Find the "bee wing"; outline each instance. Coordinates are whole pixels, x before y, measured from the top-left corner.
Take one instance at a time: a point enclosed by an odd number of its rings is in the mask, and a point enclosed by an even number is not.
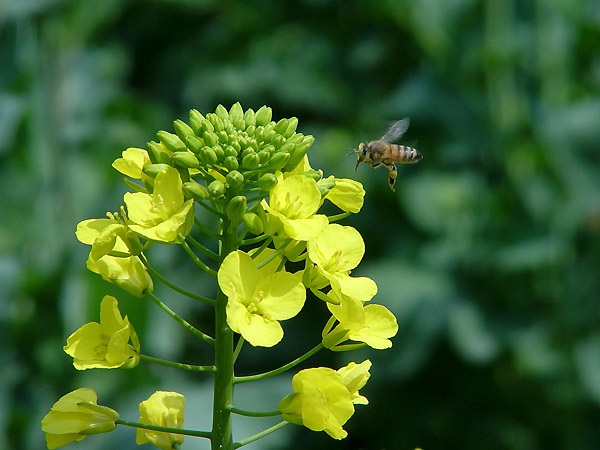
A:
[[[411,120],[407,117],[393,123],[389,128],[385,134],[381,137],[380,141],[387,143],[391,143],[395,141],[401,137],[407,130]]]

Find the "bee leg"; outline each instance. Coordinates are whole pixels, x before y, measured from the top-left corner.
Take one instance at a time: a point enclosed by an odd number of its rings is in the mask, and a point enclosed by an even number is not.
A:
[[[388,182],[391,190],[394,192],[394,186],[397,175],[397,169],[394,163],[389,163],[384,165],[389,169],[389,173]]]
[[[381,164],[381,162],[371,162],[370,165],[372,168],[376,168],[380,166]]]

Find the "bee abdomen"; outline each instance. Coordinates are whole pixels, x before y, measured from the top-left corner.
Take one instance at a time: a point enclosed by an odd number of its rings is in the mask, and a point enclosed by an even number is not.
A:
[[[395,160],[401,163],[413,163],[417,162],[422,159],[422,155],[419,151],[414,148],[401,145],[393,144],[390,146]]]

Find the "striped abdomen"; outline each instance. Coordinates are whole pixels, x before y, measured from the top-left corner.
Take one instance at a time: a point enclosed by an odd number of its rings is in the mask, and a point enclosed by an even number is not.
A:
[[[423,158],[422,154],[414,148],[406,146],[394,144],[388,144],[389,146],[390,159],[395,162],[404,163],[415,163],[419,161]]]

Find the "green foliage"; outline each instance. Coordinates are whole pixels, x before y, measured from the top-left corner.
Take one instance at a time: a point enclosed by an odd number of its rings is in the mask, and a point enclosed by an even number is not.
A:
[[[315,135],[311,161],[326,172],[349,177],[355,165],[343,150],[381,136],[388,122],[410,115],[412,124],[403,143],[417,147],[425,157],[418,166],[400,167],[395,195],[388,190],[385,169],[358,168],[367,192],[364,212],[350,221],[365,237],[368,252],[359,272],[375,278],[385,302],[399,319],[400,329],[393,348],[372,359],[376,370],[365,394],[380,410],[370,410],[348,427],[349,437],[334,448],[515,449],[565,449],[594,450],[600,447],[599,279],[600,255],[600,167],[598,153],[600,110],[597,52],[600,40],[594,2],[490,2],[429,0],[414,2],[253,1],[63,2],[35,0],[4,4],[0,101],[1,186],[4,215],[0,225],[2,324],[2,372],[0,448],[42,448],[43,437],[38,425],[49,403],[96,375],[73,373],[59,347],[81,323],[95,319],[100,301],[106,286],[83,268],[87,250],[74,239],[74,223],[117,205],[123,191],[109,164],[129,145],[143,146],[157,129],[171,129],[170,120],[193,108],[205,112],[240,101],[248,109],[270,104],[278,117],[299,117],[302,133]],[[175,125],[176,134],[157,137],[176,146],[185,141],[199,160],[233,157],[243,173],[256,163],[254,155],[245,162],[232,143],[221,142],[219,114],[204,118],[193,114],[189,126],[204,139],[189,144],[189,129]],[[179,349],[163,345],[177,329],[156,327],[153,313],[140,304],[129,317],[157,355],[203,360],[202,350],[181,344]],[[106,403],[127,405],[131,387],[149,391],[159,375],[136,373],[101,374]],[[228,116],[267,137],[295,132],[294,122],[267,128],[269,112],[257,110],[254,116]],[[275,140],[272,152],[290,153],[276,164],[294,164],[300,144],[288,149]],[[204,282],[183,265],[171,275],[181,284]],[[153,254],[160,267],[181,263],[168,248]],[[331,447],[327,437],[302,435],[304,448]],[[294,437],[283,433],[271,442],[272,448],[287,448]],[[220,195],[224,183],[205,192],[190,187],[189,196]],[[224,154],[205,154],[202,147],[219,142]],[[264,355],[276,366],[286,358],[275,350]],[[126,448],[126,444],[100,441],[98,448]],[[119,294],[122,304],[139,302]],[[166,164],[156,152],[153,162]]]

